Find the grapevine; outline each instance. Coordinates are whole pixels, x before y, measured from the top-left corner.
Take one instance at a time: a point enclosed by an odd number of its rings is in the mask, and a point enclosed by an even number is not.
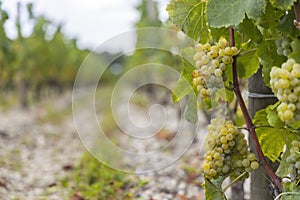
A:
[[[220,118],[215,118],[211,120],[211,124],[207,126],[208,132],[205,142],[205,147],[206,153],[204,157],[204,161],[202,166],[205,177],[209,179],[216,179],[220,176],[230,176],[234,179],[241,175],[242,173],[246,172],[244,176],[245,178],[249,176],[248,173],[258,168],[259,165],[256,158],[255,154],[249,152],[248,147],[247,141],[245,139],[243,134],[239,132],[237,128],[234,126],[232,121],[226,121]]]
[[[292,123],[296,120],[300,120],[300,64],[296,63],[294,59],[289,59],[279,67],[274,66],[271,71],[270,75],[271,79],[270,84],[274,93],[281,102],[277,109],[280,120],[288,124]]]
[[[289,43],[291,43],[291,39],[286,37],[282,37],[284,38],[278,38],[275,42],[277,49],[276,51],[278,55],[282,55],[286,57],[292,52],[291,44]]]
[[[172,21],[186,34],[198,43],[195,47],[195,51],[192,71],[190,65],[186,65],[181,75],[189,79],[194,91],[202,97],[202,104],[206,104],[206,110],[221,103],[225,103],[230,106],[235,99],[241,110],[252,147],[255,154],[249,153],[247,143],[237,129],[233,125],[238,121],[227,121],[219,119],[213,119],[208,127],[208,134],[204,144],[206,152],[202,166],[202,171],[205,177],[206,199],[226,199],[221,186],[222,178],[230,176],[234,178],[246,178],[248,174],[260,166],[266,173],[274,186],[273,195],[280,197],[283,191],[295,198],[295,192],[299,192],[299,166],[300,94],[300,12],[299,1],[268,1],[250,2],[247,8],[241,2],[228,0],[224,1],[213,0],[205,1],[181,0],[172,0],[167,9]],[[247,108],[239,83],[241,79],[250,79],[251,89],[248,96],[251,100]],[[268,190],[267,183],[257,182],[259,171],[253,175],[255,182],[251,187],[251,191],[257,191],[260,186]],[[183,86],[182,81],[178,81],[177,92],[180,88],[182,96],[188,95],[191,100],[190,90]],[[280,161],[280,167],[276,170],[271,167],[267,159],[273,162]],[[224,101],[217,100],[215,105],[209,101],[226,94]],[[265,199],[271,196],[258,195],[253,192],[253,199]],[[191,111],[198,108],[190,103],[186,113],[196,114]],[[291,176],[289,183],[282,181],[287,175],[287,167]],[[226,93],[218,94],[219,89],[224,88],[224,82]],[[289,187],[290,183],[297,187]],[[229,133],[230,140],[226,138]],[[224,53],[226,48],[229,53]],[[256,85],[255,80],[259,80]],[[257,101],[259,105],[254,105]],[[210,41],[219,41],[214,43]]]
[[[298,181],[300,180],[300,146],[300,141],[293,141],[292,144],[292,146],[290,150],[290,154],[287,158],[286,160],[289,165],[289,172],[293,177],[295,179]]]
[[[202,98],[210,97],[216,94],[218,89],[224,88],[224,83],[227,79],[226,73],[225,73],[227,66],[233,62],[233,58],[232,57],[238,55],[238,49],[235,47],[229,47],[226,39],[220,39],[217,44],[213,45],[209,43],[204,44],[198,43],[200,44],[195,45],[196,53],[194,56],[195,64],[196,68],[193,72],[192,77],[193,75],[193,85],[196,87]]]

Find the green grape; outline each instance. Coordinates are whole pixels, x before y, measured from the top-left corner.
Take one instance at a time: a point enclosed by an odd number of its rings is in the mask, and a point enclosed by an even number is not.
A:
[[[250,168],[254,170],[257,169],[259,166],[258,162],[254,161],[252,162],[251,162],[250,166],[252,167]]]
[[[277,47],[281,46],[282,42],[282,39],[278,38],[280,39],[278,39],[275,41],[276,47]]]
[[[216,58],[218,56],[218,52],[216,50],[212,49],[209,53],[208,51],[208,55],[210,59]]]
[[[283,53],[284,49],[281,47],[277,48],[277,51],[276,51],[278,55],[283,55]]]
[[[220,69],[215,69],[214,71],[214,75],[218,77],[221,77],[223,75],[223,71]]]
[[[271,70],[270,75],[271,79],[270,82],[271,88],[274,93],[280,102],[279,106],[277,107],[277,111],[279,119],[287,124],[291,124],[296,120],[300,120],[300,65],[295,60],[290,58],[279,67],[274,66]]]
[[[243,134],[239,132],[237,128],[233,125],[232,121],[227,121],[223,119],[219,118],[213,118],[207,128],[208,132],[205,141],[205,147],[206,153],[204,157],[204,161],[202,165],[203,172],[205,177],[209,179],[215,179],[221,176],[229,176],[236,177],[240,175],[244,172],[250,172],[258,168],[258,165],[256,157],[254,154],[249,152],[248,147],[247,141],[245,139]],[[247,178],[247,174],[246,176],[242,178]]]
[[[203,45],[203,50],[208,51],[211,49],[211,45],[208,43],[207,43]]]
[[[225,64],[231,64],[232,62],[232,57],[231,57],[227,55],[226,55],[222,58],[222,62]]]
[[[237,47],[231,47],[232,53],[233,57],[234,56],[238,55],[238,51]]]
[[[290,154],[285,160],[289,167],[288,172],[293,176],[291,177],[295,177],[295,180],[299,180],[300,178],[300,154],[299,150],[300,146],[300,140],[296,140],[292,142],[292,146],[290,150]]]
[[[295,167],[298,169],[300,169],[300,161],[298,161],[295,163]]]
[[[232,47],[226,47],[224,50],[226,55],[231,56],[233,53],[232,49],[230,48]]]
[[[228,47],[228,42],[222,37],[217,44],[212,44],[208,43],[204,44],[196,44],[195,46],[196,52],[193,58],[195,61],[195,65],[196,69],[194,71],[192,75],[193,79],[193,85],[198,89],[199,93],[202,98],[213,97],[219,89],[224,88],[224,83],[227,79],[226,70],[227,66],[225,65],[231,64],[233,60],[232,57],[238,54],[238,49],[235,47]],[[201,79],[198,78],[201,77]]]
[[[255,161],[256,159],[256,157],[254,153],[249,153],[248,157],[246,158],[250,161]]]
[[[223,174],[227,174],[229,172],[230,168],[226,165],[224,166],[223,166],[222,170]]]
[[[248,167],[250,165],[250,161],[248,159],[244,159],[242,160],[242,164],[244,167]]]
[[[196,44],[195,47],[196,51],[198,52],[202,52],[203,50],[203,45],[199,43],[200,44]]]
[[[283,41],[281,45],[283,49],[288,49],[290,46],[290,42],[286,41]]]
[[[275,43],[277,48],[276,52],[278,55],[282,55],[286,57],[291,53],[292,49],[291,47],[290,40],[289,38],[283,37],[282,39],[280,38],[275,41]]]
[[[288,55],[292,52],[290,51],[292,50],[287,49],[283,50],[283,53],[282,53],[284,56],[288,57]]]

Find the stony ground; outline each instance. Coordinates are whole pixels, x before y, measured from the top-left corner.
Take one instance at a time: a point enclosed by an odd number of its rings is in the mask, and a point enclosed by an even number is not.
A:
[[[35,105],[26,110],[17,108],[0,113],[0,128],[1,132],[0,139],[0,200],[13,199],[60,199],[67,195],[67,191],[61,191],[56,186],[59,182],[68,172],[68,167],[76,164],[79,160],[83,150],[76,136],[72,118],[70,118],[70,114],[59,114],[69,110],[71,101],[71,95],[69,93],[59,98],[53,98],[42,104]]]
[[[67,199],[68,191],[60,189],[58,186],[61,180],[70,172],[69,167],[77,164],[84,150],[78,138],[73,122],[71,108],[71,93],[67,93],[59,98],[51,98],[41,104],[34,105],[27,110],[22,110],[17,108],[6,111],[0,113],[0,200],[13,199]],[[150,200],[186,200],[199,200],[204,199],[203,191],[200,186],[203,182],[202,177],[198,176],[202,152],[200,151],[203,140],[204,129],[199,128],[197,136],[190,147],[180,159],[161,170],[150,173],[142,173],[137,175],[149,183],[135,191],[135,195],[137,199]],[[142,144],[135,141],[130,141],[123,136],[118,137],[120,146],[127,145],[129,148],[134,147],[135,152],[139,153],[148,151],[157,148],[157,145],[165,145],[175,138],[174,131],[174,124],[178,123],[174,117],[169,125],[150,141]],[[167,151],[162,154],[155,154],[150,159],[152,167],[154,168],[166,159],[166,155],[173,153],[180,145],[181,138],[177,138],[177,143]],[[82,123],[92,131],[96,128],[88,125],[92,116],[87,115],[82,109]],[[149,162],[137,160],[129,160],[133,158],[123,158],[130,163],[145,163],[138,170],[142,171],[142,167],[149,166]],[[139,116],[138,110],[134,115]],[[170,116],[176,116],[172,112]],[[192,129],[186,129],[192,132]]]

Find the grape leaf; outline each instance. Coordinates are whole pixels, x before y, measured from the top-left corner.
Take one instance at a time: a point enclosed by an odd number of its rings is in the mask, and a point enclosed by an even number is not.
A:
[[[276,46],[274,41],[265,41],[261,43],[260,44],[257,49],[256,54],[260,59],[260,62],[263,66],[262,71],[265,83],[267,84],[265,85],[270,85],[270,72],[272,67],[275,66],[281,66],[282,63],[286,61],[286,58],[283,56],[279,56],[276,52]]]
[[[226,197],[223,192],[221,187],[222,183],[224,180],[225,179],[221,177],[221,180],[214,180],[210,181],[209,179],[205,178],[205,182],[204,184],[206,200],[226,200]]]
[[[217,41],[222,37],[223,37],[228,41],[230,40],[229,36],[228,32],[229,34],[229,32],[228,28],[223,27],[221,28],[212,28],[214,27],[210,28],[211,32],[211,35],[214,40]]]
[[[298,142],[299,138],[299,133],[298,131],[298,136],[296,132],[291,132],[291,134],[289,136],[287,141],[286,142],[285,150],[282,156],[282,158],[280,162],[280,164],[276,172],[276,176],[277,174],[280,178],[281,177],[285,176],[289,174],[288,169],[290,166],[290,164],[286,162],[287,157],[290,155],[290,150],[292,146],[292,141],[297,140]]]
[[[206,20],[205,9],[206,4],[205,1],[193,0],[171,0],[170,4],[168,4],[167,9],[168,13],[169,11],[169,16],[172,22],[182,29],[188,36],[195,40],[196,40],[200,38],[200,42],[204,42],[203,43],[207,42],[209,34]]]
[[[280,162],[279,166],[276,172],[276,175],[280,177],[286,176],[288,174],[288,170],[290,166],[290,164],[286,162],[287,157],[290,155],[290,151],[291,145],[289,142],[288,144],[286,144],[285,152],[283,153],[282,158]]]
[[[272,127],[257,127],[256,130],[257,136],[263,152],[265,156],[266,156],[273,162],[275,162],[278,157],[283,150],[286,141],[290,132],[288,129],[282,128],[281,129]]]
[[[257,56],[255,51],[252,51],[250,52],[239,57],[238,57],[237,61],[237,65],[238,73],[240,78],[247,78],[251,77],[254,73],[256,73],[260,66],[259,60]]]
[[[300,33],[298,29],[295,26],[293,22],[293,21],[295,18],[295,16],[293,12],[288,12],[287,14],[282,17],[278,26],[277,25],[277,30],[281,32],[283,34],[287,36],[294,37],[296,37],[300,35]]]
[[[278,116],[278,113],[276,109],[279,105],[280,103],[279,101],[273,105],[268,106],[266,109],[268,121],[271,126],[278,127],[283,127],[285,126],[284,122],[281,121]]]
[[[255,123],[257,136],[263,152],[265,156],[267,156],[271,161],[275,162],[280,155],[284,148],[285,144],[290,145],[293,140],[297,140],[298,137],[296,132],[293,130],[285,128],[283,123],[278,122],[279,119],[275,119],[278,113],[273,113],[279,103],[269,106],[266,108],[261,110],[256,113],[253,119],[254,125]],[[270,122],[277,126],[273,126],[269,122]]]
[[[294,122],[290,124],[289,123],[289,127],[290,127],[296,130],[296,129],[300,128],[300,120],[298,120]]]
[[[265,0],[254,0],[256,1],[250,0],[247,1],[243,0],[210,0],[207,4],[207,18],[208,24],[212,27],[218,28],[223,27],[227,27],[231,25],[236,26],[240,24],[243,20],[245,17],[245,13],[249,17],[253,19],[257,19],[264,14],[266,6],[266,4]]]
[[[274,7],[284,10],[288,10],[292,8],[291,7],[296,0],[270,0],[270,1]]]
[[[260,17],[257,21],[260,26],[266,29],[272,29],[276,27],[277,26],[279,21],[280,21],[280,17],[284,14],[283,12],[275,8],[268,2],[266,6],[266,10],[264,15]]]
[[[209,25],[216,28],[225,27],[229,27],[227,26],[233,25],[235,26],[242,22],[245,17],[245,1],[243,0],[209,0],[207,4],[207,20]]]
[[[212,107],[215,107],[220,105],[220,101],[232,102],[234,98],[234,92],[229,90],[228,89],[224,87],[225,88],[221,88],[217,90],[215,97],[215,101],[212,102]]]
[[[257,43],[259,43],[261,42],[263,38],[261,33],[255,24],[254,24],[247,16],[239,26],[238,25],[238,30],[242,33],[244,34],[253,41]]]
[[[257,19],[260,17],[265,13],[266,5],[266,1],[264,0],[251,0],[247,1],[248,5],[247,6],[248,8],[246,12],[248,17],[252,19],[258,20]]]
[[[267,126],[269,125],[267,117],[267,114],[265,109],[261,109],[263,110],[259,110],[258,113],[257,111],[253,119],[253,123],[256,125],[263,126]]]
[[[181,73],[180,77],[176,86],[174,90],[173,91],[172,98],[173,96],[173,101],[176,102],[180,101],[183,97],[189,94],[194,91],[192,83],[192,73],[194,70],[195,69],[192,63],[194,62],[193,60],[193,56],[195,53],[195,52],[194,48],[190,47],[189,47],[182,50],[182,61],[184,65],[184,67]]]
[[[226,101],[228,102],[232,102],[234,99],[234,92],[227,89],[225,89],[226,97]]]
[[[289,58],[291,58],[296,59],[294,60],[298,63],[300,63],[300,55],[299,57],[300,53],[300,40],[296,38],[297,39],[294,39],[291,43],[291,44],[293,51],[289,56]]]
[[[181,99],[187,95],[188,95],[188,99],[184,114],[185,119],[193,123],[196,123],[198,119],[197,114],[197,95],[198,93],[192,84],[192,73],[195,69],[193,64],[191,64],[195,61],[193,60],[193,56],[195,52],[194,48],[190,47],[189,47],[182,50],[182,61],[184,65],[184,67],[182,71],[178,82],[174,90],[172,95],[173,97],[173,101],[176,102],[180,101]]]
[[[197,108],[197,100],[196,96],[194,92],[191,92],[188,97],[188,99],[186,107],[184,113],[184,118],[188,121],[192,123],[196,123],[198,121]]]
[[[270,160],[274,162],[279,156],[282,151],[285,144],[285,137],[289,131],[287,129],[281,128],[283,129],[273,127],[272,128],[268,122],[268,116],[267,109],[262,109],[255,114],[253,121],[256,127],[257,125],[256,131],[259,142],[261,146],[261,148],[265,156],[267,156]]]

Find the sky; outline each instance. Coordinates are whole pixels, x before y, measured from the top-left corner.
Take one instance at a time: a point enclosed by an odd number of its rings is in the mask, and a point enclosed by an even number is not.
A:
[[[139,18],[139,14],[134,7],[140,4],[140,0],[2,0],[4,9],[8,11],[12,17],[12,20],[15,19],[16,13],[16,5],[18,1],[25,5],[26,2],[30,2],[34,3],[34,9],[35,13],[44,15],[45,16],[57,24],[63,23],[63,30],[66,35],[71,38],[77,38],[79,47],[92,49],[102,44],[102,43],[119,34],[133,29],[135,22],[137,22]],[[167,17],[167,13],[165,10],[167,4],[170,0],[156,0],[159,3],[160,17],[164,21]],[[16,37],[17,32],[14,24],[11,20],[5,26],[9,37],[12,38]],[[26,36],[30,33],[31,27],[29,23],[24,27],[24,35]]]

